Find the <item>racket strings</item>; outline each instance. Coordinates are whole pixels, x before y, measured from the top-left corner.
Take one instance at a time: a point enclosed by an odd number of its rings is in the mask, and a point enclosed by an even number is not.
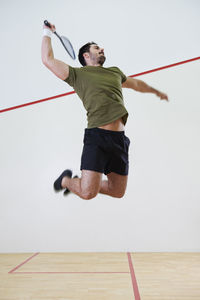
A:
[[[74,60],[75,58],[75,53],[73,48],[70,42],[66,37],[62,36],[61,35],[61,40],[63,44],[63,45],[69,54]]]

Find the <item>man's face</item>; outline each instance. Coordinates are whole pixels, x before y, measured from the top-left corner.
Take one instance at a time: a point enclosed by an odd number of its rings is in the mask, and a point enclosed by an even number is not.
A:
[[[104,63],[106,59],[106,57],[104,55],[104,49],[99,47],[98,45],[94,44],[90,46],[89,54],[90,60],[92,63],[93,64],[100,64],[102,66]]]

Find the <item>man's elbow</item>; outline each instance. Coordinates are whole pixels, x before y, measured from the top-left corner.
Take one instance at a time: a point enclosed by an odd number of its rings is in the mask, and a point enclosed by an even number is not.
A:
[[[52,71],[54,70],[52,70],[53,68],[53,60],[47,57],[42,57],[42,62],[46,67]]]
[[[42,63],[47,67],[47,61],[44,59],[42,59]]]
[[[41,56],[42,62],[47,68],[52,62],[53,58],[51,54],[50,53],[46,53],[42,51]]]
[[[42,62],[47,68],[49,64],[49,59],[47,57],[43,56],[42,57]]]

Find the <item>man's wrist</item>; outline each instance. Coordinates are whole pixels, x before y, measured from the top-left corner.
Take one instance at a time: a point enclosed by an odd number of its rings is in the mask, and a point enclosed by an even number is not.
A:
[[[150,92],[155,94],[157,97],[159,95],[159,91],[151,87],[151,91]]]
[[[47,36],[51,38],[52,36],[52,31],[50,29],[44,28],[43,31],[43,36]]]

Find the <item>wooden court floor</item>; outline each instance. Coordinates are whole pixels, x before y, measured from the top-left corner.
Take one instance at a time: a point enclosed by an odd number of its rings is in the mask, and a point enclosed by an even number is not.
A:
[[[200,253],[33,253],[27,254],[0,254],[0,300],[40,300],[44,299],[49,300],[57,299],[62,300],[200,300]]]

